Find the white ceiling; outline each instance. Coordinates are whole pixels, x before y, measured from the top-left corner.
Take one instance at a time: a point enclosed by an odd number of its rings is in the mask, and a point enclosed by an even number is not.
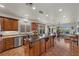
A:
[[[27,4],[23,3],[3,3],[2,5],[6,6],[4,7],[6,8],[1,8],[0,6],[0,13],[8,14],[9,15],[21,18],[25,18],[26,16],[24,15],[28,15],[28,18],[33,20],[48,24],[52,24],[65,23],[74,23],[76,19],[77,21],[79,17],[79,4],[77,3],[37,3],[32,5],[36,7],[36,9],[34,10],[30,7],[25,5]],[[40,10],[44,12],[44,14],[39,14],[39,12]],[[63,9],[63,11],[61,12],[59,12],[59,9]],[[48,17],[44,16],[47,14],[48,14]],[[66,17],[63,17],[64,16]],[[41,19],[38,19],[39,18]]]

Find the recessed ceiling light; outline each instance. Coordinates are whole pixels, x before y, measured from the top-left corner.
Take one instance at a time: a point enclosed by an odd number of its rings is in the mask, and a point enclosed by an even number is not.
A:
[[[32,7],[33,10],[37,9],[35,8],[37,7]]]
[[[30,20],[24,19],[25,22],[28,22]]]
[[[0,7],[5,8],[5,6],[1,4],[0,3]]]
[[[45,15],[48,17],[48,14]]]
[[[25,16],[29,16],[27,13]]]
[[[40,19],[39,17],[38,19]]]
[[[29,18],[29,16],[30,15],[26,14],[25,13],[24,18]]]
[[[59,12],[63,11],[63,9],[59,9]]]
[[[67,16],[62,16],[65,18]]]

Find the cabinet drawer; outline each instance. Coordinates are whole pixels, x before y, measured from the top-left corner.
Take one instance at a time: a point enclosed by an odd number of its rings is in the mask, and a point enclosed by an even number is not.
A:
[[[13,43],[4,43],[7,45],[13,45]]]
[[[13,48],[13,45],[7,45],[6,47],[5,45],[5,50]]]
[[[12,41],[5,41],[5,43],[13,43],[13,39]]]
[[[5,50],[13,48],[14,37],[10,38],[8,38],[4,39],[4,48]]]

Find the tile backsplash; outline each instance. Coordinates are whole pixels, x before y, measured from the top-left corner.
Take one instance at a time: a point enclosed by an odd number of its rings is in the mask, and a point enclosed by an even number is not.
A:
[[[1,34],[4,35],[15,35],[20,33],[17,31],[2,31]]]

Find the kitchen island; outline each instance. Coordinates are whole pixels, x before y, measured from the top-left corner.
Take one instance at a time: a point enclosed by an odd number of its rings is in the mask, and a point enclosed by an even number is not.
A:
[[[25,55],[36,56],[37,56],[41,55],[47,51],[48,51],[48,49],[54,46],[54,39],[55,35],[51,35],[53,36],[49,36],[41,37],[40,39],[40,37],[36,39],[35,39],[32,41],[26,40],[24,44],[25,48],[24,47],[25,51]]]

